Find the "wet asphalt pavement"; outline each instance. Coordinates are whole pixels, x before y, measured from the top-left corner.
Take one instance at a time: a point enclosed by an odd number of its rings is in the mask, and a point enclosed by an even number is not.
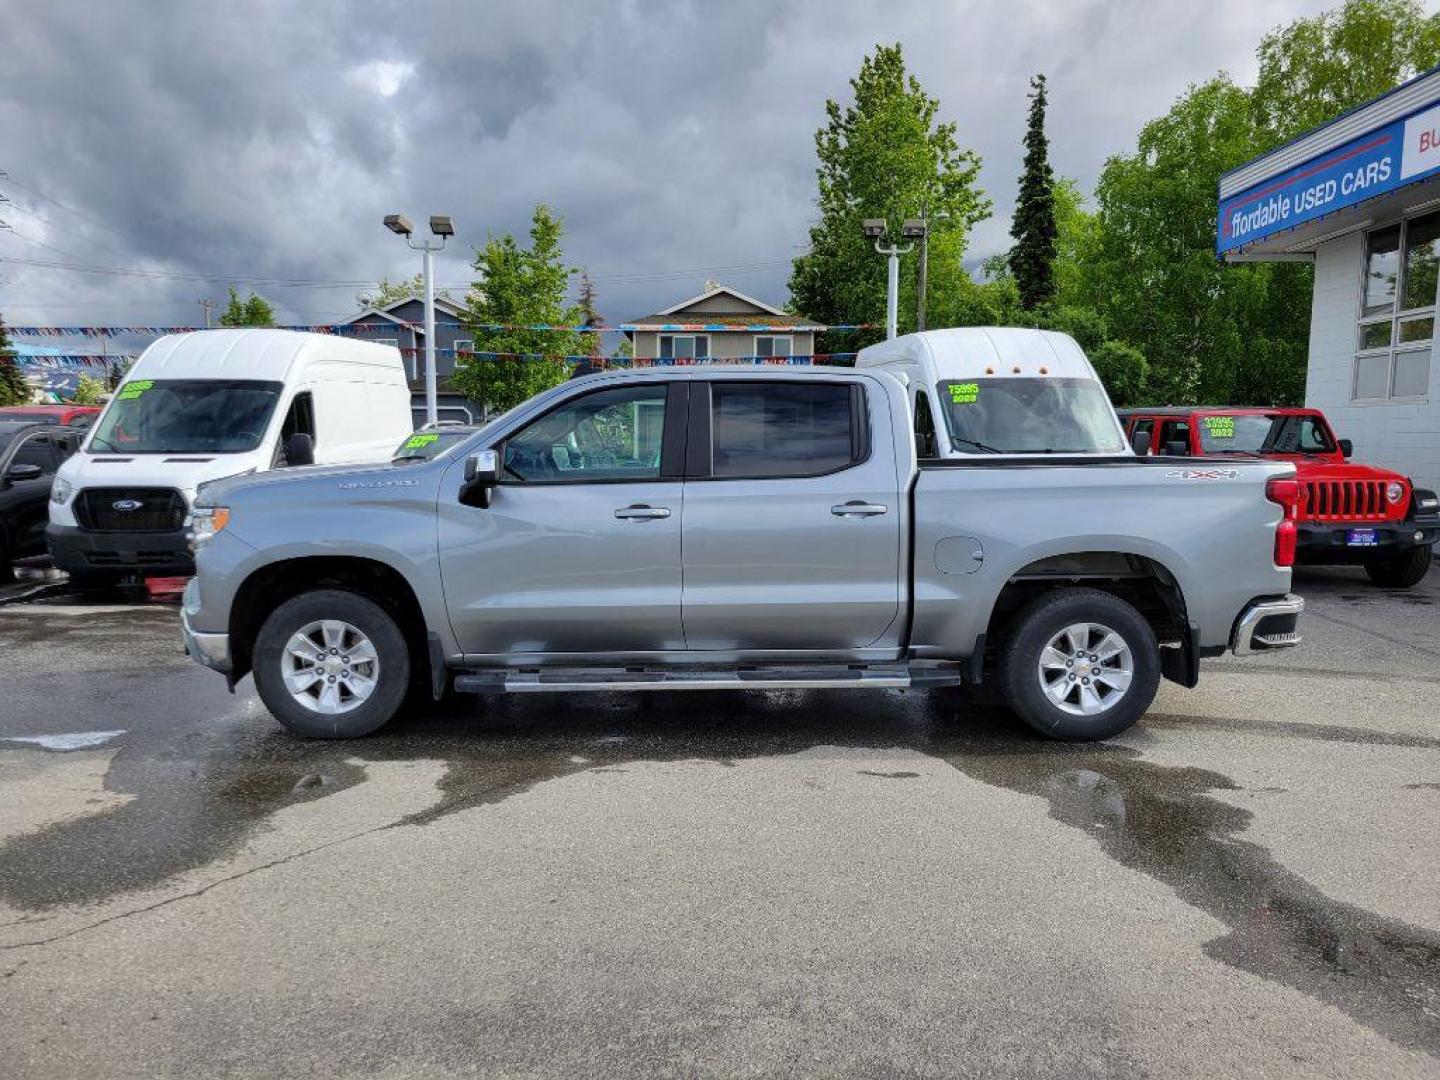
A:
[[[351,744],[301,742],[281,732],[245,683],[236,694],[179,655],[174,607],[131,597],[91,600],[36,582],[0,587],[0,1068],[5,1077],[131,1076],[790,1075],[901,1076],[1440,1076],[1440,570],[1408,594],[1377,591],[1356,571],[1297,574],[1308,603],[1305,646],[1271,658],[1209,661],[1199,690],[1165,686],[1150,716],[1120,740],[1092,747],[1048,743],[954,692],[781,692],[460,698]]]

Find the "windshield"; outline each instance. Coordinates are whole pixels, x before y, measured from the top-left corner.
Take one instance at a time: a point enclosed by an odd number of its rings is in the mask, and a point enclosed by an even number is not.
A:
[[[248,380],[191,380],[135,380],[122,384],[94,432],[88,447],[91,452],[156,453],[234,453],[257,448],[283,388],[283,383]]]
[[[1202,450],[1206,453],[1286,454],[1329,453],[1334,451],[1335,446],[1324,424],[1315,416],[1277,415],[1205,415],[1200,417],[1199,431]]]
[[[1108,399],[1098,381],[1078,378],[995,378],[964,381],[946,380],[937,385],[953,450],[964,453],[1071,453],[1120,452],[1124,446]]]
[[[408,437],[396,450],[392,457],[392,461],[420,461],[433,459],[474,434],[474,429],[467,427],[462,429],[418,432]]]

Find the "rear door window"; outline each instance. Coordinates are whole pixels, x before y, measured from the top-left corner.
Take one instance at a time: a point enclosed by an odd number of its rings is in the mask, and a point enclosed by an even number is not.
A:
[[[839,471],[864,459],[863,390],[858,384],[787,381],[763,382],[716,380],[711,383],[712,477],[719,479],[811,477]]]

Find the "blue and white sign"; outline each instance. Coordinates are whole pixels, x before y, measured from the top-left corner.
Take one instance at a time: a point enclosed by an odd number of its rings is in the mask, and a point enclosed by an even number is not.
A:
[[[1431,106],[1424,111],[1382,127],[1221,202],[1217,222],[1217,252],[1224,254],[1333,212],[1389,192],[1440,171],[1440,106]]]

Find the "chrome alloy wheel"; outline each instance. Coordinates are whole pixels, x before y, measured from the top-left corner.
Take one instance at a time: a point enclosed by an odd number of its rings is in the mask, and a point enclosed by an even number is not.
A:
[[[1053,636],[1041,653],[1037,669],[1041,688],[1051,703],[1069,714],[1089,716],[1105,712],[1118,703],[1128,690],[1134,674],[1134,661],[1129,646],[1121,636],[1107,626],[1094,623],[1077,623],[1066,627]]]
[[[329,715],[345,713],[360,706],[371,696],[377,685],[380,667],[377,651],[367,636],[351,624],[338,620],[319,620],[307,624],[290,636],[280,660],[285,684],[295,701],[311,711]]]

